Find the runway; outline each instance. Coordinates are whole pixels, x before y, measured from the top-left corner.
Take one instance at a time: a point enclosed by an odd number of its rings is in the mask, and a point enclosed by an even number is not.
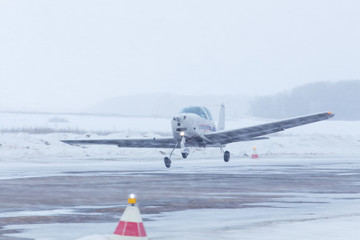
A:
[[[161,216],[189,211],[188,216],[198,213],[211,215],[213,219],[202,219],[201,224],[211,226],[215,222],[222,222],[224,231],[211,236],[215,239],[230,230],[248,230],[247,226],[254,224],[263,227],[270,217],[283,222],[315,220],[323,218],[330,219],[334,216],[353,217],[360,219],[360,207],[349,210],[349,206],[359,206],[360,200],[360,161],[354,158],[269,158],[252,159],[234,158],[227,164],[217,159],[177,160],[171,169],[165,169],[160,159],[116,159],[77,159],[60,163],[58,159],[38,162],[34,161],[23,166],[21,162],[8,164],[1,170],[0,191],[0,239],[16,240],[23,239],[37,239],[37,234],[30,236],[38,224],[45,226],[54,226],[54,224],[103,224],[112,223],[116,225],[123,210],[129,193],[137,193],[140,210],[144,215],[148,234],[151,239],[165,239],[167,233],[157,225],[161,225]],[[218,219],[213,213],[220,209],[236,212],[241,211],[251,216],[256,216],[261,212],[255,222],[252,217],[247,223],[243,216],[234,216],[230,214],[229,229],[223,218]],[[73,236],[62,236],[60,231],[55,236],[51,235],[48,239],[72,239],[93,234],[91,228],[82,229]],[[276,214],[285,210],[295,211],[287,218],[287,213],[281,213],[277,219]],[[334,209],[325,217],[323,209]],[[197,230],[188,230],[188,234],[198,234]],[[179,227],[188,220],[180,218]],[[110,234],[113,232],[100,232],[97,234]],[[229,237],[224,239],[237,239]],[[334,210],[339,211],[335,215]]]

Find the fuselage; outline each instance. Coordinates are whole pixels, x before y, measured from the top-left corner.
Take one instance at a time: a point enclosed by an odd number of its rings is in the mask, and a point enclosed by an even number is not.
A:
[[[193,106],[195,107],[189,107],[182,109],[178,115],[172,118],[171,122],[172,128],[173,137],[179,141],[184,137],[186,141],[191,141],[191,139],[199,138],[203,138],[205,133],[211,132],[215,132],[216,128],[212,117],[210,112],[207,108],[203,107]]]

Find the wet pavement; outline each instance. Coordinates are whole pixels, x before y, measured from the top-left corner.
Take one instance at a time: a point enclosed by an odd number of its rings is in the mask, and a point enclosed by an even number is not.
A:
[[[20,239],[3,236],[10,231],[2,228],[7,225],[46,223],[65,223],[116,222],[126,206],[126,198],[129,193],[136,193],[142,214],[155,213],[193,209],[270,207],[271,203],[281,207],[281,202],[301,204],[307,204],[306,200],[298,201],[297,194],[321,194],[335,198],[347,194],[351,199],[359,197],[360,189],[360,165],[357,159],[349,159],[342,161],[321,159],[316,161],[306,160],[303,164],[301,159],[296,159],[297,164],[286,164],[287,161],[295,161],[284,159],[273,164],[269,161],[261,160],[254,164],[247,162],[230,166],[198,165],[194,169],[185,167],[177,170],[135,170],[113,171],[86,171],[61,172],[63,176],[45,176],[9,179],[0,180],[0,239]],[[61,209],[71,210],[69,214],[36,214],[40,212],[57,210]],[[318,204],[326,203],[326,197]]]

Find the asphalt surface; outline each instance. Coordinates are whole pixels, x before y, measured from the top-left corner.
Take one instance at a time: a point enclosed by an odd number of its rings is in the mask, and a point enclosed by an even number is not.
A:
[[[335,197],[341,194],[360,194],[360,168],[357,159],[338,161],[324,159],[312,162],[301,163],[302,159],[284,159],[274,165],[262,159],[254,165],[248,162],[244,164],[217,166],[198,165],[195,171],[190,167],[185,167],[178,171],[168,170],[136,170],[111,171],[107,170],[63,172],[61,176],[30,177],[0,180],[0,213],[27,211],[38,211],[60,209],[77,209],[72,214],[40,216],[35,213],[22,216],[6,216],[0,217],[0,239],[15,240],[20,240],[3,234],[22,230],[5,230],[3,226],[16,224],[57,223],[117,222],[126,205],[128,193],[136,193],[142,213],[156,213],[189,209],[230,208],[245,208],[267,206],[271,203],[281,204],[286,199],[287,204],[294,195],[299,193],[318,194],[330,194]],[[305,204],[307,202],[297,200],[294,196],[294,203]],[[297,164],[286,164],[295,160]]]

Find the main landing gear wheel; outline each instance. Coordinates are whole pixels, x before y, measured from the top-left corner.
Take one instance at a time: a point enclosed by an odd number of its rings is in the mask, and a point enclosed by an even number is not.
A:
[[[183,160],[184,159],[186,159],[188,155],[188,153],[182,153]]]
[[[170,168],[171,166],[171,161],[169,157],[165,157],[164,159],[164,163],[167,168]]]
[[[230,152],[229,151],[225,151],[224,154],[224,160],[225,162],[229,162],[230,158]]]

